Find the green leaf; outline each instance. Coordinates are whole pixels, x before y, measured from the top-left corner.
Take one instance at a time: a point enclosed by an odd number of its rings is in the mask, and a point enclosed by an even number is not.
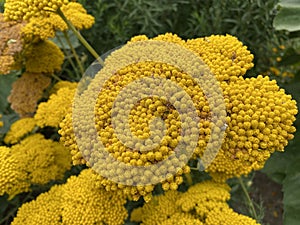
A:
[[[292,161],[288,167],[286,177],[283,182],[283,188],[284,196],[283,200],[284,206],[284,224],[287,225],[298,225],[300,220],[299,207],[300,209],[300,156],[299,156]]]
[[[285,152],[275,152],[267,161],[263,169],[262,168],[262,172],[266,174],[273,180],[278,183],[283,183],[285,178],[289,175],[289,167],[292,161],[296,158],[300,158],[300,150],[299,152],[300,144],[300,132],[298,131],[297,131],[293,140],[290,141],[288,145],[285,149]],[[298,114],[297,122],[299,122],[299,116]]]
[[[63,32],[59,31],[57,31],[55,37],[51,39],[59,48],[69,50],[71,49],[65,37]],[[67,34],[74,49],[80,46],[80,44],[77,38],[73,32],[69,30],[68,29]]]
[[[280,8],[279,12],[274,19],[273,24],[276,30],[286,30],[291,32],[300,30],[300,1],[298,0],[283,0],[278,4]]]
[[[7,101],[7,97],[9,96],[11,89],[12,84],[17,78],[17,73],[11,73],[13,74],[4,75],[0,75],[0,113],[4,113],[7,108],[9,103]]]
[[[264,167],[261,171],[267,175],[274,181],[282,184],[283,180],[285,179],[286,173],[285,174],[286,169],[292,158],[291,154],[283,153],[279,152],[275,152],[267,161]]]
[[[3,121],[4,125],[3,127],[0,127],[0,139],[4,137],[5,134],[9,131],[11,124],[15,122],[20,117],[15,113],[14,113],[7,115],[3,115],[1,119]]]

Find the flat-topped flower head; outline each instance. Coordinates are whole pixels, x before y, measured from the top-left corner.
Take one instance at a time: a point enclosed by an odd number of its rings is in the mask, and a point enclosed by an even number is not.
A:
[[[42,194],[37,197],[36,200],[23,204],[19,209],[17,215],[11,224],[14,225],[51,225],[55,224],[76,225],[82,224],[91,225],[95,224],[118,225],[122,225],[127,217],[127,211],[125,207],[126,200],[126,196],[117,191],[107,192],[99,182],[102,179],[90,169],[82,170],[79,175],[70,177],[65,184],[53,186],[49,191]]]
[[[4,8],[5,6],[4,16],[6,20],[23,20],[27,21],[32,17],[46,17],[50,14],[48,13],[54,12],[60,8],[64,5],[68,4],[70,2],[67,0],[6,0],[5,3]]]

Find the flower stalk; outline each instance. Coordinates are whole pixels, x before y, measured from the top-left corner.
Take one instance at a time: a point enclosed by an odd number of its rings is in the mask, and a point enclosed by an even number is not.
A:
[[[86,40],[77,30],[71,22],[69,21],[61,10],[60,7],[57,11],[57,13],[64,21],[67,25],[69,29],[73,31],[73,32],[81,43],[85,46],[85,47],[98,61],[103,67],[104,65],[104,61],[102,59],[94,49]]]

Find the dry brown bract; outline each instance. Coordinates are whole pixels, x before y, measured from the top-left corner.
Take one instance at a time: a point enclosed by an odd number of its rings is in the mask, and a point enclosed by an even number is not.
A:
[[[8,74],[12,68],[13,69],[16,66],[15,57],[22,50],[23,46],[21,38],[21,31],[22,27],[26,24],[24,22],[20,23],[12,21],[12,22],[5,21],[4,18],[3,14],[0,13],[0,67],[0,74]]]

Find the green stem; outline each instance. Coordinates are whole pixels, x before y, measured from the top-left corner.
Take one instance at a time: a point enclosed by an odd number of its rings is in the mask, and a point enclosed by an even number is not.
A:
[[[186,174],[185,175],[186,179],[189,186],[192,186],[193,184],[192,178],[190,173]]]
[[[62,47],[62,49],[68,61],[74,70],[76,74],[76,78],[80,77],[80,75],[79,75],[76,67],[73,61],[68,55],[68,54],[66,50],[66,46],[65,48],[64,44],[59,36],[58,35],[56,36],[59,42]]]
[[[241,177],[238,178],[240,184],[247,199],[248,203],[249,206],[252,213],[252,217],[253,216],[255,220],[258,220],[258,217],[253,203],[250,197],[246,187]]]
[[[84,69],[80,60],[78,56],[76,51],[73,46],[67,33],[67,32],[64,31],[63,33],[66,40],[70,48],[77,63],[79,67],[80,72],[83,76],[84,72]]]
[[[52,73],[51,76],[58,81],[62,81],[62,79],[61,79],[56,75]]]
[[[104,66],[104,62],[101,58],[93,48],[85,39],[77,30],[74,26],[66,17],[61,10],[62,9],[58,9],[57,12],[58,14],[66,23],[69,29],[71,29],[79,40],[86,48],[99,62],[102,66]]]

